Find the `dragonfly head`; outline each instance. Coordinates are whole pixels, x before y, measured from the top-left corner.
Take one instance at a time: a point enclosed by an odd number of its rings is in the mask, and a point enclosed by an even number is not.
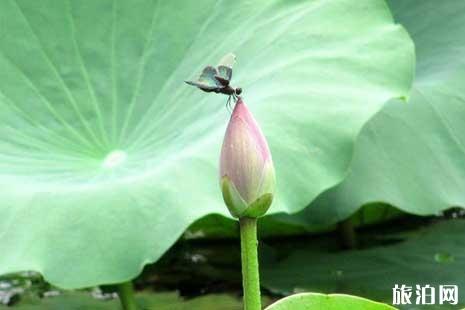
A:
[[[238,95],[240,95],[242,92],[242,88],[236,88],[235,90],[235,94]]]

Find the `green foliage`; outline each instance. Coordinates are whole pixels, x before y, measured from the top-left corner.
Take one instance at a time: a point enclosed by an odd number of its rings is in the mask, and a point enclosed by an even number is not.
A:
[[[112,0],[90,1],[45,1],[8,0],[0,2],[0,252],[0,274],[24,270],[40,271],[48,281],[60,287],[71,288],[126,281],[138,274],[146,263],[156,261],[194,220],[211,213],[226,214],[217,182],[217,165],[221,140],[228,115],[223,106],[227,98],[204,94],[183,84],[183,80],[193,78],[207,64],[215,64],[226,52],[234,52],[239,57],[232,83],[244,88],[244,96],[267,136],[276,166],[278,190],[272,212],[298,211],[325,189],[342,180],[352,156],[353,143],[362,126],[389,98],[406,96],[412,79],[413,45],[402,27],[393,24],[390,13],[383,0],[301,1],[203,1],[200,7],[196,1]]]
[[[390,2],[396,20],[405,26],[415,42],[417,55],[417,65],[416,76],[409,104],[398,102],[389,104],[364,127],[357,141],[350,174],[340,185],[324,193],[308,208],[299,215],[313,222],[330,224],[347,217],[362,205],[373,202],[385,202],[407,212],[422,215],[436,214],[442,210],[456,206],[465,206],[465,60],[463,56],[465,49],[465,3],[461,1],[410,1],[396,0]]]
[[[327,220],[320,221],[320,218],[314,217],[310,214],[303,211],[294,216],[285,214],[277,214],[263,217],[259,219],[258,231],[261,238],[268,238],[290,236],[300,235],[310,233],[320,233],[332,230],[337,226],[328,224]],[[213,214],[202,218],[193,223],[184,234],[186,239],[191,239],[206,238],[210,239],[227,238],[237,238],[238,226],[238,222],[217,214]],[[378,224],[394,218],[397,218],[406,214],[395,208],[384,204],[370,204],[362,207],[353,215],[352,219],[354,226],[358,227]]]
[[[231,296],[225,295],[208,295],[188,300],[184,300],[175,293],[151,294],[153,293],[140,293],[136,295],[137,304],[143,309],[148,310],[196,310],[217,309],[218,305],[221,305],[221,309],[228,310],[241,310],[242,306],[240,300]],[[91,296],[87,293],[81,292],[69,292],[56,297],[52,297],[40,299],[27,300],[12,308],[19,310],[36,310],[40,309],[55,310],[114,310],[119,310],[121,307],[118,299],[106,300],[99,300]],[[9,308],[0,306],[0,309],[11,309]]]
[[[360,310],[394,310],[394,308],[388,305],[375,302],[358,297],[348,295],[336,294],[327,295],[314,293],[300,293],[282,299],[266,308],[266,310],[310,310],[314,309],[337,310],[355,309]]]
[[[452,284],[464,287],[465,283],[462,273],[457,271],[465,269],[465,220],[455,220],[442,222],[423,229],[407,233],[389,234],[380,234],[376,237],[386,240],[403,240],[402,242],[360,250],[337,252],[333,250],[323,250],[320,245],[318,250],[310,247],[296,249],[288,252],[285,258],[262,265],[262,285],[272,291],[287,294],[294,292],[306,291],[347,293],[365,297],[388,303],[392,303],[392,287],[403,284],[411,286],[429,284],[438,290],[439,285]],[[457,309],[457,306],[446,305],[440,305],[439,309]],[[459,303],[465,306],[465,298],[459,294]],[[412,300],[415,304],[415,293]],[[411,309],[407,305],[404,309]]]

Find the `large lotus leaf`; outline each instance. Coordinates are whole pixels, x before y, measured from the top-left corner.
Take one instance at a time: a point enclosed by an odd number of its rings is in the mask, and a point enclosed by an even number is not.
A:
[[[93,1],[43,1],[7,0],[0,3],[0,254],[0,274],[28,269],[39,271],[53,284],[67,288],[122,281],[134,277],[146,263],[155,261],[169,248],[191,222],[209,213],[227,214],[219,191],[217,165],[222,138],[229,115],[224,107],[226,97],[201,92],[183,83],[184,79],[194,79],[206,64],[216,64],[225,53],[234,52],[238,59],[232,84],[243,87],[245,100],[263,127],[273,153],[279,186],[272,211],[298,211],[323,190],[339,182],[346,173],[356,136],[363,125],[389,98],[407,96],[413,65],[413,45],[403,28],[395,24],[384,1],[363,0],[317,1],[156,1],[152,0],[130,1],[107,0]]]
[[[286,294],[294,292],[310,291],[327,293],[332,292],[352,294],[387,303],[392,303],[394,285],[404,285],[412,287],[411,305],[398,306],[402,309],[459,309],[465,305],[465,300],[461,288],[465,286],[465,281],[462,273],[457,271],[465,269],[465,220],[454,220],[435,224],[417,231],[403,232],[389,235],[383,234],[370,234],[380,240],[403,240],[398,243],[359,250],[336,252],[332,249],[317,249],[306,246],[293,245],[295,250],[287,250],[286,256],[278,261],[261,263],[262,285],[271,291]],[[416,285],[424,286],[428,284],[435,288],[436,307],[416,305],[417,301]],[[458,297],[458,303],[461,307],[446,302],[439,304],[440,285],[457,285],[459,290]]]
[[[465,206],[465,57],[465,1],[390,1],[396,20],[405,25],[416,45],[417,57],[417,70],[411,100],[408,105],[398,102],[388,105],[367,124],[357,141],[350,175],[337,187],[320,196],[301,216],[306,218],[309,224],[333,222],[347,217],[363,204],[381,201],[391,204],[405,211],[422,215],[435,214],[442,210],[455,206]]]
[[[266,310],[310,310],[314,309],[337,310],[345,310],[349,309],[360,310],[394,310],[396,309],[388,305],[375,302],[366,299],[348,295],[340,294],[334,294],[328,295],[313,293],[300,293],[282,299],[266,308]]]

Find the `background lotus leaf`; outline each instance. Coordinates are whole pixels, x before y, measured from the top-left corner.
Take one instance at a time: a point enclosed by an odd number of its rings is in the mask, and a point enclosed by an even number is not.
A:
[[[385,202],[407,212],[422,215],[438,214],[442,210],[452,207],[465,205],[465,60],[463,56],[465,49],[465,3],[460,1],[444,1],[439,3],[433,0],[421,1],[409,1],[395,0],[389,2],[396,20],[405,26],[415,42],[417,57],[417,70],[410,101],[407,105],[397,101],[387,105],[364,127],[357,142],[349,176],[341,184],[318,197],[312,205],[296,216],[310,226],[333,223],[346,218],[361,206],[373,202]]]
[[[465,263],[465,219],[444,221],[420,229],[393,233],[371,231],[366,234],[379,240],[375,247],[356,250],[338,252],[331,248],[324,249],[320,244],[318,249],[311,246],[294,246],[295,250],[287,251],[287,255],[276,261],[263,262],[262,267],[262,284],[268,289],[276,293],[288,294],[294,292],[309,291],[325,293],[334,292],[356,295],[391,304],[393,300],[393,289],[396,284],[409,286],[413,288],[411,300],[411,304],[400,305],[399,309],[459,309],[465,305],[465,297],[460,295],[460,287],[464,286],[465,282],[459,270],[463,270]],[[435,289],[435,305],[427,306],[417,304],[416,285],[429,285]],[[453,305],[451,301],[445,301],[440,305],[440,285],[458,285],[458,305]],[[382,246],[380,241],[384,241],[386,245]]]
[[[5,0],[0,3],[0,254],[0,274],[24,270],[40,271],[49,282],[64,288],[73,288],[124,281],[136,276],[145,264],[157,260],[194,220],[211,213],[227,214],[218,186],[217,164],[222,138],[229,115],[224,107],[227,97],[203,93],[184,84],[183,80],[194,78],[206,64],[215,64],[225,53],[234,52],[238,59],[232,84],[243,87],[245,100],[262,126],[269,141],[277,171],[278,191],[272,212],[299,211],[322,191],[338,183],[346,173],[356,136],[366,121],[390,99],[407,95],[412,77],[413,45],[403,28],[394,24],[385,1],[212,1],[157,1],[151,0],[51,1]]]

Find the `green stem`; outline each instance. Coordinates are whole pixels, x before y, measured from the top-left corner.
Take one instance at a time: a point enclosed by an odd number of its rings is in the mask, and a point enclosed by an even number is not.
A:
[[[259,279],[258,253],[257,248],[258,244],[257,237],[257,218],[252,218],[244,217],[240,219],[241,252],[242,267],[243,287],[243,294],[244,310],[260,310],[261,308],[260,286]]]
[[[123,310],[137,310],[136,302],[135,302],[133,286],[131,281],[121,283],[117,285],[119,298],[123,308]]]

